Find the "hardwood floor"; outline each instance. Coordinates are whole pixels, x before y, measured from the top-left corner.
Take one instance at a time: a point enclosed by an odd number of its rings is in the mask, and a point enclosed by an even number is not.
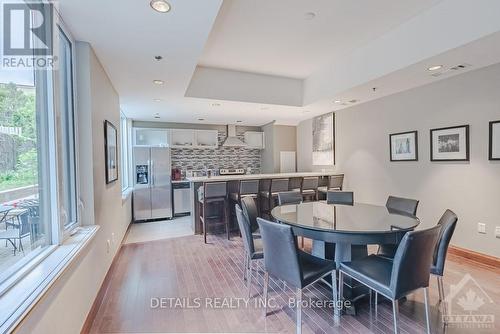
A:
[[[293,291],[278,281],[271,279],[269,294],[274,302],[267,317],[263,318],[263,308],[254,305],[259,302],[262,290],[263,276],[260,270],[256,275],[249,304],[245,304],[247,289],[242,277],[243,263],[243,249],[240,237],[233,237],[230,242],[223,236],[208,235],[209,245],[204,245],[202,236],[192,236],[148,242],[123,245],[113,267],[110,280],[103,287],[104,297],[89,328],[91,333],[228,332],[256,332],[295,333],[295,309],[289,306],[289,299],[293,299]],[[445,278],[445,291],[450,293],[450,284],[457,284],[466,274],[470,274],[478,283],[487,296],[479,296],[484,303],[477,313],[494,316],[493,328],[462,328],[456,325],[443,328],[437,302],[437,285],[434,277],[430,282],[432,333],[498,333],[500,326],[500,269],[475,264],[462,258],[449,256]],[[332,309],[325,307],[303,307],[303,333],[389,333],[393,331],[392,308],[388,302],[380,301],[377,318],[367,302],[361,306],[357,316],[342,316],[340,326],[334,326]],[[417,292],[400,305],[400,332],[405,333],[424,333],[425,320],[423,310],[423,293]],[[315,284],[304,290],[303,301],[322,302],[331,301],[331,290],[323,284]],[[152,302],[156,306],[161,297],[165,307],[151,307]]]

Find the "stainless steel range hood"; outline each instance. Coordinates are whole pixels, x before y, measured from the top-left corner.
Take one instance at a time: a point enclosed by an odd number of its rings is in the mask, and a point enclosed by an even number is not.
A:
[[[222,146],[227,147],[246,147],[247,145],[236,136],[236,126],[234,125],[227,125],[227,136]]]

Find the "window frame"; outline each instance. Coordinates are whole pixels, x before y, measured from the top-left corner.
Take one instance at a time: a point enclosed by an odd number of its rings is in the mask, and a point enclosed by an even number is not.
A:
[[[62,244],[63,240],[60,229],[59,200],[58,201],[59,188],[57,142],[56,101],[55,79],[57,73],[52,69],[35,69],[33,70],[34,80],[34,87],[36,92],[35,113],[45,115],[37,120],[37,132],[42,132],[44,135],[39,136],[37,145],[41,150],[37,154],[38,164],[44,165],[44,168],[38,170],[39,176],[48,181],[46,187],[39,187],[39,198],[48,199],[45,209],[39,212],[44,212],[44,216],[39,219],[47,220],[47,232],[51,234],[47,237],[47,245],[38,252],[31,255],[8,268],[5,275],[2,275],[0,283],[0,297],[4,294],[26,276],[42,261],[55,251],[58,246]],[[52,33],[52,39],[54,36],[53,31],[55,23],[51,30],[41,32],[44,34]],[[32,17],[31,20],[36,20],[36,17]],[[43,99],[37,98],[43,95]],[[32,43],[37,43],[36,39]],[[41,191],[45,195],[40,195]]]
[[[74,166],[71,167],[74,169],[75,193],[75,200],[76,220],[66,225],[60,212],[61,196],[60,192],[63,179],[63,171],[57,169],[57,197],[58,207],[57,211],[58,217],[57,224],[59,228],[58,235],[58,244],[62,244],[66,239],[70,237],[81,224],[81,211],[83,207],[80,197],[79,158],[79,139],[78,128],[76,82],[75,77],[76,70],[75,45],[75,40],[56,9],[54,7],[54,51],[54,55],[58,55],[60,50],[59,35],[62,33],[70,45],[71,77],[71,98],[73,133]],[[54,86],[54,101],[56,101],[54,110],[55,118],[60,119],[63,107],[59,103],[59,97],[64,91],[61,86],[56,70],[53,70]],[[56,139],[55,143],[56,147],[63,140],[61,130],[57,127],[61,125],[56,123]],[[59,157],[56,155],[56,164],[60,165]]]
[[[129,120],[124,113],[120,110],[120,161],[122,165],[121,170],[120,183],[121,181],[121,190],[124,194],[131,187],[130,180],[130,153],[131,155],[129,144],[130,135],[129,126]]]

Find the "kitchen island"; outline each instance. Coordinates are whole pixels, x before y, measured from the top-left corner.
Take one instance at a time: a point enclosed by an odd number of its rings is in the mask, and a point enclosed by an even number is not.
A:
[[[206,183],[213,182],[228,182],[228,193],[237,191],[238,187],[238,181],[243,180],[266,180],[280,178],[286,178],[298,180],[304,177],[318,177],[323,178],[336,175],[341,175],[341,173],[332,171],[328,171],[324,172],[306,172],[284,173],[262,174],[227,175],[194,177],[189,177],[185,179],[191,183],[191,220],[193,231],[197,234],[202,234],[202,228],[199,216],[200,215],[198,201],[198,189]],[[234,223],[230,226],[237,226]]]

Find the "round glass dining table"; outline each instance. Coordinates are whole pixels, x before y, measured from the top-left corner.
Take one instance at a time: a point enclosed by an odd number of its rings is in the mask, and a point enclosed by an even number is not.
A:
[[[406,232],[416,229],[420,222],[417,217],[389,209],[383,206],[360,203],[348,205],[327,204],[324,200],[316,202],[305,202],[300,204],[284,205],[273,208],[271,214],[275,220],[291,226],[296,235],[305,237],[313,240],[312,254],[319,257],[334,260],[338,266],[343,262],[368,256],[367,244],[398,244]],[[366,288],[362,287],[358,288],[350,282],[345,283],[349,286],[344,288],[344,296],[354,301],[366,295]]]
[[[351,205],[343,205],[327,204],[324,200],[315,202],[305,202],[300,204],[284,205],[273,208],[271,215],[278,221],[292,226],[296,234],[318,240],[329,242],[347,242],[360,245],[386,243],[398,243],[401,236],[406,232],[414,229],[419,223],[419,219],[415,216],[392,210],[382,206],[360,203],[355,203]]]

